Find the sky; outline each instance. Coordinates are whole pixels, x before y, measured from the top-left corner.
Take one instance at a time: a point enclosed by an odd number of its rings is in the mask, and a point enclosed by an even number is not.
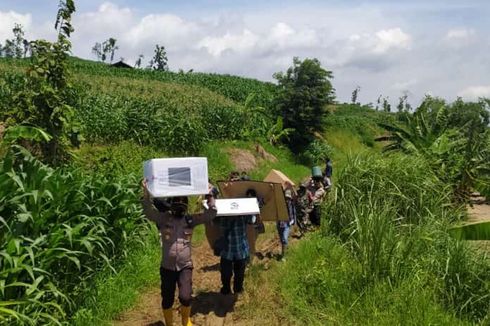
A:
[[[144,64],[151,59],[155,44],[165,45],[170,70],[176,71],[180,69],[238,75],[274,82],[273,73],[287,70],[295,56],[301,58],[318,58],[324,68],[333,72],[333,83],[339,102],[350,101],[353,89],[360,87],[358,100],[364,103],[375,103],[381,94],[395,106],[400,96],[407,95],[410,103],[417,105],[425,95],[439,96],[451,102],[460,96],[469,101],[490,96],[490,1],[420,0],[374,0],[370,1],[352,0],[261,1],[187,0],[123,0],[119,1],[75,0],[77,11],[74,16],[73,54],[78,57],[96,60],[90,49],[96,43],[115,37],[119,48],[115,56],[133,64],[140,54],[144,55]],[[23,24],[27,39],[54,39],[54,20],[57,10],[58,0],[0,0],[0,43],[11,37],[14,23]]]

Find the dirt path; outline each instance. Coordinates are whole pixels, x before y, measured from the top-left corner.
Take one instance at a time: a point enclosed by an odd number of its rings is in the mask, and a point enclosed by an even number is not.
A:
[[[468,222],[472,223],[479,222],[490,221],[490,205],[489,201],[482,197],[478,194],[474,194],[471,199],[473,205],[468,207],[469,218]]]
[[[194,297],[191,313],[193,324],[197,326],[247,325],[247,321],[241,320],[233,314],[234,309],[246,303],[242,297],[224,296],[219,293],[221,285],[219,269],[219,258],[213,255],[208,243],[204,241],[201,245],[193,248],[193,258],[194,266],[193,277]],[[119,316],[113,323],[114,326],[164,326],[160,303],[160,287],[149,288],[142,294],[133,308]],[[279,244],[272,234],[268,234],[263,239],[259,238],[257,245],[257,254],[254,260],[254,264],[260,264],[267,266],[276,256],[279,251]],[[174,325],[180,325],[180,316],[178,312],[178,299],[176,298],[174,305]]]

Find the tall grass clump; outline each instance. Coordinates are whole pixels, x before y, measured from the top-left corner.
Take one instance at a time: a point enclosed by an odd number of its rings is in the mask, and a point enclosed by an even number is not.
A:
[[[463,218],[462,210],[451,203],[452,194],[450,188],[439,180],[423,162],[415,157],[396,155],[385,157],[373,153],[348,157],[346,167],[339,173],[335,189],[325,208],[326,224],[322,232],[312,237],[310,244],[300,244],[282,271],[279,283],[285,299],[295,303],[296,308],[288,308],[295,317],[311,324],[343,324],[347,323],[384,324],[464,324],[468,322],[484,324],[489,321],[490,297],[490,263],[477,252],[470,250],[467,244],[450,237],[448,230],[452,222]],[[340,284],[331,280],[334,274]]]

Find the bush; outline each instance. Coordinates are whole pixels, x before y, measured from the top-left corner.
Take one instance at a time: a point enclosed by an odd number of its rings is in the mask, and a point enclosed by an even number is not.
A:
[[[302,154],[303,160],[305,163],[311,166],[323,164],[327,158],[331,157],[332,153],[333,153],[332,149],[326,142],[321,140],[316,139],[311,143],[309,144]]]
[[[293,315],[303,323],[316,325],[333,324],[463,324],[467,321],[484,323],[489,320],[490,265],[488,260],[468,248],[467,243],[454,240],[448,235],[448,229],[452,222],[460,219],[464,215],[460,209],[451,205],[451,190],[436,178],[423,161],[416,158],[399,155],[384,157],[374,154],[350,157],[345,167],[339,174],[331,200],[326,205],[325,216],[328,223],[321,234],[314,235],[309,242],[303,242],[291,254],[278,279],[283,294]]]

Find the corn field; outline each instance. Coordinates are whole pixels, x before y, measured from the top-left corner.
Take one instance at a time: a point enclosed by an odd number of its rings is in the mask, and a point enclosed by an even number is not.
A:
[[[76,61],[74,71],[81,70],[75,75],[69,103],[75,110],[76,114],[74,120],[77,126],[72,132],[72,136],[91,143],[117,143],[124,140],[130,140],[142,145],[154,146],[170,154],[188,155],[197,154],[205,142],[215,140],[266,139],[273,125],[273,121],[265,109],[255,111],[254,107],[260,104],[267,91],[258,89],[262,93],[245,93],[255,89],[247,84],[255,81],[236,77],[205,75],[204,81],[216,79],[229,86],[246,98],[253,96],[253,108],[234,101],[234,97],[226,97],[212,91],[186,79],[180,80],[184,84],[180,84],[173,80],[167,80],[163,83],[157,79],[141,79],[140,76],[158,76],[158,72],[147,72],[131,71],[132,80],[125,77],[126,72],[100,65],[84,65]],[[22,121],[22,117],[16,117],[15,96],[24,86],[24,79],[19,73],[8,71],[0,81],[0,121],[6,121],[7,125]],[[234,87],[236,83],[228,81],[242,82],[243,87]],[[119,78],[112,78],[113,73]]]
[[[59,324],[75,311],[91,286],[91,281],[97,272],[107,268],[112,268],[112,264],[126,254],[128,246],[136,244],[149,229],[141,213],[137,199],[137,181],[132,177],[123,177],[113,180],[99,176],[89,176],[67,169],[53,169],[44,165],[22,147],[12,147],[0,163],[0,261],[0,324],[10,325],[15,323],[32,325]]]

